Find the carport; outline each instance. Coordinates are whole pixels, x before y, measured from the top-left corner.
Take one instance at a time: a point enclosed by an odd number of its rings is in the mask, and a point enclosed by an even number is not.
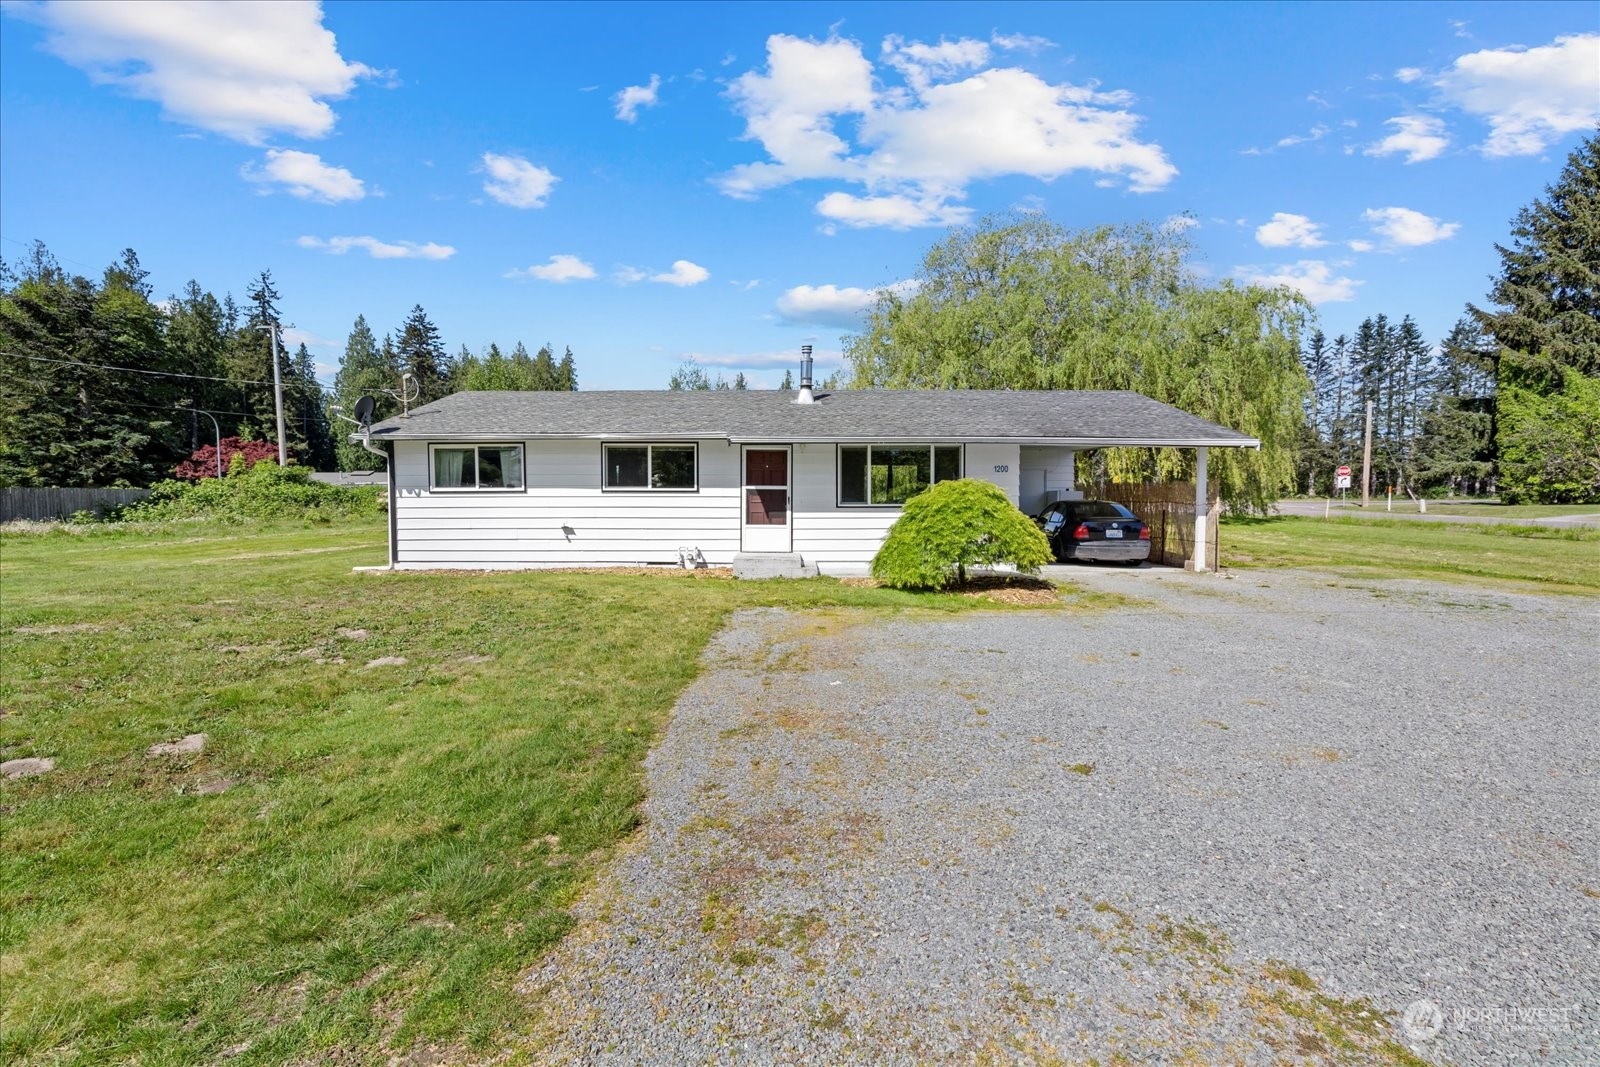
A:
[[[1176,565],[1181,561],[1173,555],[1180,552],[1183,567],[1198,572],[1215,569],[1215,555],[1208,549],[1216,534],[1217,499],[1208,492],[1208,452],[1210,447],[1260,447],[1255,439],[1231,440],[1199,443],[1190,435],[1173,435],[1166,438],[1153,437],[1135,442],[1116,440],[1068,445],[1025,444],[1019,451],[1019,507],[1031,516],[1057,500],[1084,498],[1077,476],[1077,453],[1098,448],[1123,447],[1193,448],[1195,455],[1196,478],[1194,483],[1161,483],[1145,485],[1115,484],[1095,489],[1096,495],[1125,505],[1158,530],[1165,562]],[[1174,528],[1181,523],[1187,526],[1181,530]]]

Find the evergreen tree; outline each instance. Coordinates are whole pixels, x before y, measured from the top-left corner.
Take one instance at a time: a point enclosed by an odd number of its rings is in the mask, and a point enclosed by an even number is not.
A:
[[[570,346],[568,346],[557,366],[557,389],[567,391],[576,391],[578,387],[578,380],[575,368],[575,360]]]
[[[237,400],[229,406],[245,414],[245,421],[259,438],[276,442],[276,412],[273,381],[272,332],[278,330],[279,316],[278,303],[279,295],[271,279],[270,270],[264,270],[251,283],[246,292],[247,304],[230,335],[224,362],[228,376],[238,383],[232,388]],[[280,379],[283,355],[280,336]]]
[[[668,388],[672,390],[710,390],[714,388],[714,383],[701,365],[693,359],[685,359],[669,379]]]
[[[0,485],[84,487],[146,485],[166,475],[184,447],[176,409],[182,397],[168,354],[163,313],[151,302],[146,276],[131,250],[105,271],[100,284],[63,272],[43,244],[36,242],[18,273],[0,264]]]
[[[794,382],[791,370],[786,368],[780,389],[787,391],[794,389]]]
[[[1494,388],[1492,352],[1473,319],[1460,319],[1440,346],[1434,394],[1422,412],[1416,462],[1418,482],[1425,488],[1441,487],[1453,494],[1479,495],[1490,490],[1494,471]]]
[[[452,370],[439,332],[420,304],[413,307],[402,326],[399,339],[395,344],[398,369],[403,373],[408,372],[412,375],[412,389],[419,394],[411,407],[429,403],[448,394]]]
[[[208,443],[215,445],[216,436],[231,436],[236,432],[238,415],[232,414],[227,385],[215,380],[226,376],[224,360],[228,347],[230,330],[223,307],[211,293],[202,290],[197,281],[191,280],[182,293],[168,298],[167,343],[172,364],[179,372],[197,377],[179,381],[179,407],[209,412],[212,418],[194,414],[181,418],[187,421],[187,445],[190,453]]]
[[[560,388],[557,366],[550,346],[548,342],[539,349],[532,362],[532,389],[542,391],[553,391]]]
[[[1509,502],[1600,502],[1600,433],[1588,401],[1600,388],[1600,132],[1590,136],[1570,154],[1555,184],[1513,218],[1511,246],[1496,245],[1502,266],[1489,294],[1492,311],[1469,305],[1469,311],[1496,345],[1496,436],[1501,497]]]
[[[356,402],[363,396],[372,396],[375,402],[374,422],[394,414],[398,407],[385,390],[393,388],[397,377],[395,369],[387,360],[364,316],[358,315],[349,334],[334,382],[332,401],[342,406],[345,416],[353,418]],[[335,452],[339,470],[359,471],[383,469],[384,460],[347,439],[352,428],[348,423],[337,423]]]
[[[736,374],[732,384],[733,389],[739,391],[745,391],[748,387],[745,376],[741,371]]]
[[[337,450],[334,436],[335,432],[327,413],[328,397],[316,375],[315,363],[306,345],[302,342],[289,362],[290,380],[286,385],[286,411],[292,431],[290,439],[298,461],[320,471],[337,469]]]

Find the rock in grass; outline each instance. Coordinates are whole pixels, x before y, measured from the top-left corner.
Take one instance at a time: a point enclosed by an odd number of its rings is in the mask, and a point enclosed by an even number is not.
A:
[[[225,792],[236,784],[234,780],[225,778],[201,784],[194,791],[200,795],[217,795]]]
[[[339,637],[352,641],[365,641],[369,636],[369,631],[363,628],[356,628],[340,627],[336,631]]]
[[[366,665],[367,669],[380,667],[397,666],[405,665],[408,661],[406,657],[400,656],[386,656],[369,661]]]
[[[15,779],[40,775],[53,771],[56,766],[55,760],[51,758],[27,757],[0,762],[0,777],[7,779]]]
[[[176,741],[153,744],[147,750],[147,757],[156,757],[199,753],[204,750],[207,740],[207,735],[203,733],[187,735]]]

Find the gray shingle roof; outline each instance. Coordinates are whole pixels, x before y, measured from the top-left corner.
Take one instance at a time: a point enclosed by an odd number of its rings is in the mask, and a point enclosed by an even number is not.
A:
[[[1193,446],[1256,446],[1257,440],[1131,391],[924,391],[848,390],[819,394],[816,404],[796,404],[794,391],[658,391],[460,392],[373,426],[371,439],[482,440],[551,437],[590,437],[651,439],[706,438],[769,442],[935,440],[1064,443],[1088,447],[1118,444]]]

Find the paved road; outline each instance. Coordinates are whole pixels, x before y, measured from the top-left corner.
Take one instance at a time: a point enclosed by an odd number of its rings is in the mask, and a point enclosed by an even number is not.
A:
[[[1387,511],[1382,500],[1375,500],[1366,510],[1355,504],[1341,504],[1334,502],[1330,505],[1320,500],[1281,500],[1276,506],[1279,514],[1322,517],[1327,513],[1337,517],[1377,518],[1454,523],[1507,524],[1562,527],[1581,526],[1600,526],[1600,511],[1582,514],[1544,517],[1505,517],[1489,515],[1451,515],[1434,512],[1423,514],[1411,510]]]
[[[1600,1063],[1600,731],[1595,718],[1600,601],[1470,591],[1415,582],[1344,582],[1286,571],[1228,579],[1155,569],[1084,569],[1074,581],[1125,600],[1106,609],[887,620],[844,614],[741,613],[718,639],[648,763],[647,825],[578,908],[578,929],[523,980],[538,1063],[1385,1063],[1578,1065]]]

